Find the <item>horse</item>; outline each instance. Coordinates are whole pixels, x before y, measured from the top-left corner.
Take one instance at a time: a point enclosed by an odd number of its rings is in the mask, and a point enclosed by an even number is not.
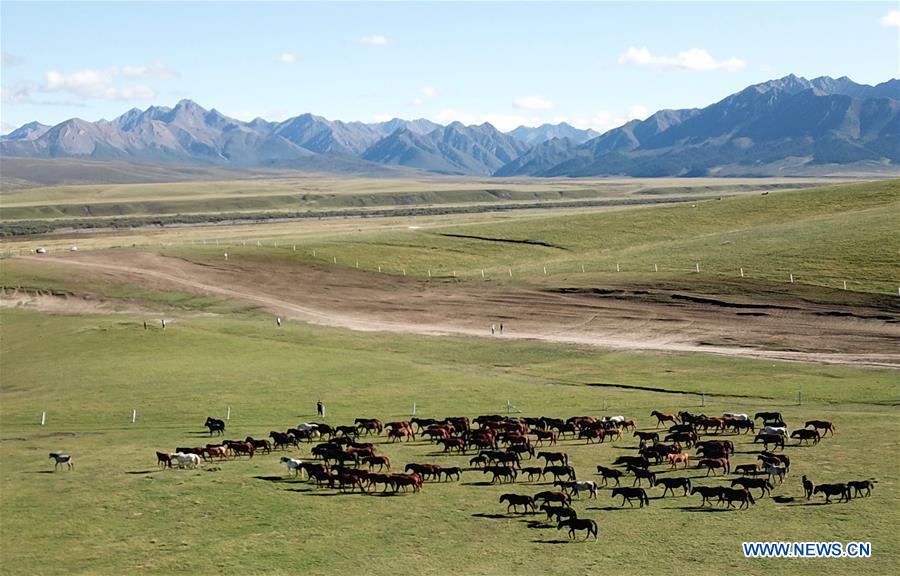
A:
[[[49,453],[49,457],[55,460],[54,470],[56,470],[61,464],[65,464],[68,470],[72,470],[74,468],[74,464],[70,455],[55,453]]]
[[[733,413],[725,412],[722,417],[726,419],[730,419],[740,421],[749,421],[749,415],[742,413]]]
[[[737,489],[725,487],[721,487],[721,492],[719,496],[720,502],[725,502],[727,506],[733,508],[733,501],[740,501],[742,504],[737,509],[749,508],[749,504],[756,504],[749,490],[745,489]]]
[[[565,491],[570,493],[576,497],[579,497],[580,491],[586,491],[589,493],[589,497],[596,499],[597,497],[597,486],[595,482],[591,481],[555,481],[553,485],[561,487]]]
[[[245,438],[245,442],[251,443],[256,449],[260,449],[267,454],[271,453],[271,444],[267,440],[263,439],[257,440],[249,436]]]
[[[523,467],[520,472],[523,474],[528,474],[529,478],[528,480],[529,482],[533,481],[536,475],[539,479],[544,479],[544,469],[540,467]]]
[[[714,459],[706,458],[700,460],[697,466],[699,468],[707,467],[707,478],[712,471],[718,468],[722,468],[725,475],[727,475],[730,471],[730,466],[728,458],[720,458]]]
[[[598,465],[597,470],[598,474],[602,477],[604,486],[608,485],[608,480],[611,478],[615,480],[616,486],[620,485],[619,479],[625,474],[622,471]]]
[[[851,481],[847,483],[848,489],[854,490],[857,497],[863,496],[862,491],[865,490],[865,496],[867,497],[871,495],[871,491],[874,487],[874,485],[878,481],[871,479],[858,481]]]
[[[723,487],[719,486],[696,486],[691,491],[691,495],[698,494],[702,495],[702,501],[700,507],[702,507],[708,502],[712,505],[709,499],[715,498],[719,499],[722,493]]]
[[[214,431],[218,435],[224,434],[225,429],[225,422],[219,419],[215,419],[209,416],[206,420],[205,425],[209,430],[210,437]]]
[[[744,464],[738,465],[734,467],[734,471],[739,474],[748,475],[755,475],[759,472],[758,464],[752,463],[750,464]]]
[[[298,446],[298,440],[296,436],[288,433],[284,433],[276,431],[270,431],[269,436],[272,440],[275,448],[287,448],[289,445]]]
[[[657,429],[663,422],[670,422],[677,423],[679,420],[677,414],[667,413],[662,413],[655,410],[650,413],[650,416],[653,416],[657,418]]]
[[[576,472],[572,466],[547,466],[544,470],[545,474],[549,473],[554,477],[554,481],[558,480],[562,477],[566,477],[571,480],[576,480]]]
[[[444,452],[449,452],[454,449],[461,453],[465,450],[466,444],[464,438],[450,438],[440,439],[439,443],[443,444],[444,448]]]
[[[770,480],[775,476],[779,477],[779,482],[783,482],[785,476],[787,472],[787,468],[784,466],[770,465],[766,465],[766,472]]]
[[[541,500],[545,503],[552,502],[558,502],[567,506],[571,505],[571,496],[564,492],[543,491],[538,493],[533,497],[535,501]]]
[[[220,461],[227,459],[229,454],[229,450],[226,446],[220,445],[207,445],[206,452],[210,459],[210,460],[214,457],[218,457]]]
[[[157,461],[158,466],[162,465],[165,468],[171,468],[172,466],[171,457],[172,459],[172,454],[170,453],[156,451]]]
[[[736,433],[741,431],[742,429],[745,434],[747,431],[755,432],[755,426],[753,420],[731,420],[730,425]]]
[[[197,454],[189,453],[188,454],[177,452],[173,456],[179,468],[182,469],[186,467],[191,468],[198,468],[200,464],[200,458]]]
[[[823,493],[826,497],[826,503],[830,503],[830,496],[840,495],[838,502],[851,500],[850,490],[847,484],[843,483],[838,483],[836,484],[823,484],[819,485],[814,488],[813,494]]]
[[[685,453],[671,453],[667,455],[667,458],[671,464],[671,469],[677,469],[677,463],[683,462],[685,470],[688,467],[690,458],[689,454]]]
[[[515,482],[517,475],[516,469],[508,466],[489,466],[482,469],[483,474],[492,473],[492,478],[491,483],[493,484],[499,480],[502,482],[507,480],[511,482]]]
[[[372,455],[363,458],[362,462],[368,465],[369,470],[372,470],[376,464],[379,466],[379,471],[382,471],[386,467],[389,471],[391,468],[390,459],[386,456],[380,456]]]
[[[281,457],[280,462],[286,465],[288,471],[292,476],[296,477],[303,468],[303,463],[301,460],[287,457]]]
[[[558,437],[557,433],[552,431],[538,430],[537,429],[533,431],[537,438],[536,443],[542,445],[545,440],[547,440],[551,446],[557,444]]]
[[[659,478],[654,482],[654,486],[663,485],[664,487],[663,497],[665,497],[667,491],[671,490],[674,497],[675,489],[678,488],[682,488],[685,496],[687,496],[691,488],[691,482],[689,478]]]
[[[613,465],[623,465],[641,468],[648,468],[650,464],[649,460],[645,457],[641,456],[619,456],[614,460]]]
[[[814,486],[813,482],[808,479],[804,474],[802,477],[802,483],[807,501],[810,499],[814,492]]]
[[[475,468],[479,468],[487,465],[488,459],[483,455],[479,455],[474,457],[469,460],[469,465]]]
[[[757,459],[762,461],[767,464],[783,465],[789,472],[790,468],[790,458],[783,454],[775,454],[771,452],[765,451],[757,455]]]
[[[761,441],[764,443],[764,448],[767,452],[770,443],[777,447],[781,447],[783,451],[785,444],[785,436],[781,434],[769,434],[761,432],[755,436],[753,443],[757,443]]]
[[[818,420],[812,420],[805,423],[804,427],[812,427],[817,430],[825,430],[822,434],[823,436],[830,432],[833,436],[835,431],[835,427],[832,422],[828,421]]]
[[[772,421],[783,421],[783,418],[780,412],[757,412],[754,416],[754,420],[760,419],[765,422]]]
[[[460,478],[461,472],[461,468],[457,467],[443,467],[439,472],[445,476],[447,481],[450,481],[452,476],[455,476],[457,482]]]
[[[611,495],[614,498],[621,495],[623,498],[622,507],[625,503],[627,501],[630,507],[633,507],[632,499],[638,499],[641,508],[645,505],[649,506],[650,502],[645,490],[639,487],[619,487],[613,489]]]
[[[655,443],[659,442],[659,434],[656,432],[648,432],[636,431],[633,433],[633,437],[638,437],[642,441],[651,441],[651,440]]]
[[[409,441],[414,440],[415,436],[411,427],[404,427],[402,428],[392,428],[388,433],[388,438],[393,442],[398,440],[402,442],[405,437]]]
[[[591,519],[570,518],[565,520],[560,520],[557,525],[558,531],[568,526],[569,530],[569,537],[574,540],[576,531],[581,530],[585,530],[587,533],[584,540],[587,540],[592,534],[597,541],[598,537],[598,530],[597,523]]]
[[[647,469],[629,466],[627,470],[636,476],[632,486],[639,485],[643,479],[647,479],[650,486],[651,486],[655,483],[656,477],[655,473]]]
[[[555,515],[558,522],[565,517],[566,519],[577,518],[577,512],[573,509],[567,506],[551,506],[548,502],[544,502],[539,509],[546,512],[548,520],[552,520]]]
[[[500,496],[499,503],[508,502],[508,507],[507,512],[509,513],[512,508],[514,513],[518,506],[523,506],[523,513],[527,513],[529,506],[531,509],[532,513],[536,513],[534,504],[534,500],[531,496],[514,494],[507,493]]]
[[[404,469],[405,472],[412,472],[418,474],[422,477],[423,481],[429,479],[429,477],[437,477],[439,480],[442,468],[441,466],[432,464],[423,464],[409,463]]]
[[[537,452],[537,458],[539,459],[543,458],[549,466],[550,462],[561,462],[564,466],[568,466],[568,455],[563,452]]]
[[[731,484],[732,488],[738,485],[748,490],[755,488],[761,489],[760,498],[764,497],[768,492],[771,496],[771,491],[773,486],[769,480],[761,478],[748,478],[743,477],[732,480]]]
[[[383,430],[383,424],[377,419],[370,419],[358,418],[354,421],[359,431],[364,431],[368,435],[374,432],[379,435]]]
[[[760,429],[759,435],[778,435],[787,436],[787,430],[786,426],[780,426],[766,425]]]
[[[821,436],[817,429],[798,429],[791,433],[790,437],[798,439],[798,445],[801,445],[805,440],[808,444],[811,439],[814,445],[818,444],[821,439]]]

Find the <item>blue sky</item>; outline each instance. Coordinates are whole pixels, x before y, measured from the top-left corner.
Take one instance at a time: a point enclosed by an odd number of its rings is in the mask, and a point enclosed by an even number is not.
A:
[[[848,3],[702,2],[632,3],[265,3],[9,2],[0,3],[0,45],[3,53],[1,118],[4,132],[34,119],[51,125],[75,116],[89,120],[110,119],[133,107],[172,105],[184,97],[237,118],[278,120],[310,111],[331,119],[372,121],[398,117],[474,123],[489,121],[505,131],[519,125],[561,121],[602,131],[663,108],[703,107],[750,84],[786,75],[847,77],[872,85],[900,75],[900,14],[897,2]]]

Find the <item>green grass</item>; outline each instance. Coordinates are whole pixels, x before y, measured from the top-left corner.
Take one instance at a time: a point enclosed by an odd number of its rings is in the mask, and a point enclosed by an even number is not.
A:
[[[696,574],[893,574],[900,568],[900,549],[895,534],[898,519],[897,416],[900,388],[896,371],[727,359],[702,355],[639,355],[488,339],[428,338],[345,332],[290,323],[276,330],[268,316],[177,317],[167,330],[142,330],[139,320],[128,316],[55,316],[5,309],[0,317],[2,373],[0,389],[0,560],[5,574],[233,573],[298,574],[386,573],[459,574],[652,573],[663,563]],[[206,466],[200,471],[157,471],[153,451],[206,442],[200,427],[207,415],[220,416],[232,405],[228,437],[258,436],[310,419],[316,398],[327,402],[330,423],[346,423],[358,416],[398,419],[408,416],[413,400],[423,417],[501,412],[509,399],[527,415],[626,414],[651,427],[650,409],[720,412],[779,408],[793,425],[813,417],[835,420],[839,433],[815,448],[788,448],[793,472],[775,494],[800,496],[799,476],[806,474],[818,482],[878,477],[874,497],[832,506],[779,505],[767,497],[747,512],[697,513],[697,498],[653,499],[650,509],[620,510],[604,490],[598,502],[576,503],[579,514],[599,521],[600,543],[554,544],[566,536],[531,517],[508,516],[497,500],[502,492],[535,493],[547,486],[481,487],[482,474],[465,472],[461,483],[427,484],[421,494],[390,497],[343,495],[287,480],[276,455]],[[743,540],[872,541],[874,558],[866,560],[746,560],[739,549]],[[581,477],[635,446],[629,439],[598,447],[563,441]],[[466,457],[436,455],[428,444],[378,445],[399,466],[412,461],[465,466]],[[70,450],[77,462],[75,471],[51,474],[47,451]],[[689,395],[586,386],[593,381],[659,387]],[[749,461],[753,455],[738,453],[734,463]],[[43,410],[49,413],[46,427],[37,424]],[[131,409],[139,410],[138,423],[130,424]],[[803,391],[804,405],[796,406],[797,391]]]
[[[447,219],[385,230],[360,225],[359,230],[300,235],[287,230],[264,239],[262,250],[249,240],[219,237],[237,257],[271,261],[297,259],[324,261],[371,270],[425,277],[444,276],[480,280],[483,272],[490,282],[522,282],[541,285],[593,286],[608,284],[661,285],[725,285],[729,291],[785,290],[792,275],[799,291],[800,285],[842,289],[845,280],[850,291],[895,295],[900,284],[897,263],[900,247],[895,225],[900,208],[900,180],[729,198],[680,205],[606,211],[542,213],[454,225]],[[211,244],[180,245],[165,249],[163,253],[205,261],[222,257]],[[495,240],[525,241],[529,243],[500,242]],[[746,278],[739,282],[742,267]]]

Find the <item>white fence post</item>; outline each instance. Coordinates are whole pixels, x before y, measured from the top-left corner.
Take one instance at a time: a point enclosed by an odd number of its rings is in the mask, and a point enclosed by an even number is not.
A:
[[[137,413],[136,409],[133,409],[132,413],[132,417],[131,421],[133,425],[136,421]]]
[[[43,426],[45,425],[46,415],[46,411],[43,411],[41,415],[41,418],[40,425]]]
[[[230,420],[231,412],[231,408],[230,404],[227,408],[226,420]]]

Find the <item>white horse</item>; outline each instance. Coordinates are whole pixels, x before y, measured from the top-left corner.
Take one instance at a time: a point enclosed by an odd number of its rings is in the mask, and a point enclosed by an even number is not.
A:
[[[280,461],[285,464],[286,464],[288,472],[295,477],[302,471],[303,467],[303,461],[298,459],[286,457],[281,457]]]
[[[763,434],[780,435],[787,437],[787,431],[786,427],[766,426],[760,430],[759,434]]]
[[[736,420],[740,421],[744,421],[749,420],[749,415],[742,413],[731,413],[727,412],[723,414],[723,418]]]
[[[175,460],[179,468],[198,468],[200,464],[200,458],[197,454],[189,453],[184,453],[178,452],[173,455],[173,459]]]
[[[625,417],[621,415],[616,415],[618,416],[604,416],[602,419],[603,422],[610,422],[621,423],[625,421]]]
[[[74,464],[70,455],[54,453],[49,453],[49,457],[55,460],[54,470],[56,470],[61,464],[65,464],[69,470],[74,469]]]
[[[300,423],[296,428],[297,430],[304,431],[312,431],[317,429],[319,425],[311,423],[307,423],[303,422],[305,423]]]
[[[589,493],[589,497],[592,498],[597,499],[597,484],[593,481],[573,481],[572,484],[572,489],[574,497],[579,497],[579,493],[582,491],[586,491]]]

